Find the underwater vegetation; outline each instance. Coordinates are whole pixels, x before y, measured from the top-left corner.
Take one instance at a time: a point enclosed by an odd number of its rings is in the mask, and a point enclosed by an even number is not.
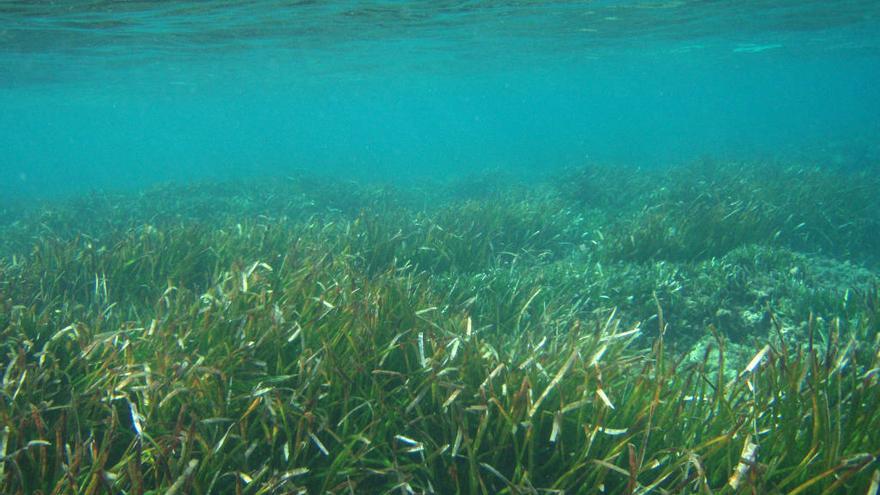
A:
[[[100,193],[32,206],[4,206],[0,231],[0,492],[9,494],[540,493],[877,493],[880,485],[880,283],[880,174],[764,164],[703,162],[663,171],[594,167],[568,171],[539,183],[476,177],[403,188],[361,185],[314,176],[161,187],[133,194]]]

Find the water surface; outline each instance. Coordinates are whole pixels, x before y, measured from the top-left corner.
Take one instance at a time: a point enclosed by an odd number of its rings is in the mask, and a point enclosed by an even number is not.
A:
[[[320,169],[357,178],[433,177],[492,167],[546,171],[593,161],[663,167],[705,156],[736,160],[767,159],[859,167],[878,160],[878,117],[880,113],[880,4],[872,1],[615,2],[437,1],[411,2],[288,2],[260,0],[243,2],[3,2],[0,7],[0,186],[5,194],[52,194],[91,189],[140,187],[158,181],[290,173],[298,169]]]

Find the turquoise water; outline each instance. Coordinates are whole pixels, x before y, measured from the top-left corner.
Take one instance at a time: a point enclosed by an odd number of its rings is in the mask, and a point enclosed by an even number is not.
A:
[[[341,176],[381,180],[432,177],[496,167],[542,172],[594,162],[665,166],[707,156],[725,159],[828,163],[857,168],[880,160],[880,1],[625,2],[437,1],[413,2],[288,2],[259,0],[244,2],[0,2],[0,193],[6,196],[67,194],[95,188],[139,188],[156,182],[295,173],[299,169],[326,170]]]

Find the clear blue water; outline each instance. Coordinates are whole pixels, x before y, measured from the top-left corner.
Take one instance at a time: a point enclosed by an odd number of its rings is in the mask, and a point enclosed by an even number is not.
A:
[[[494,167],[546,172],[591,161],[655,166],[672,165],[705,156],[741,160],[766,159],[858,167],[880,161],[880,1],[689,1],[623,2],[447,1],[291,2],[256,0],[201,2],[94,1],[0,2],[0,194],[49,196],[99,188],[141,188],[155,182],[289,173],[306,168],[359,178],[391,179],[446,175]]]

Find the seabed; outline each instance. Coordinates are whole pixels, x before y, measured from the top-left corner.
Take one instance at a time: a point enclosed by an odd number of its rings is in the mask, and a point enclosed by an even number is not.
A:
[[[880,173],[760,163],[700,163],[660,170],[595,166],[563,172],[539,182],[492,174],[410,187],[370,186],[304,174],[293,177],[192,185],[167,185],[136,193],[98,193],[36,205],[8,205],[0,213],[0,309],[2,396],[0,403],[0,493],[99,494],[461,493],[465,494],[828,493],[876,494],[880,483],[880,292]]]

